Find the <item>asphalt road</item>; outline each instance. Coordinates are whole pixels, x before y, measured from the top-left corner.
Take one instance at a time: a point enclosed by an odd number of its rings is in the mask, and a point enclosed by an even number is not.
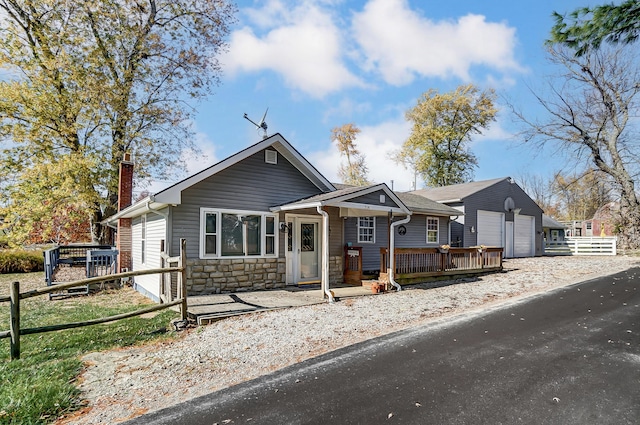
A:
[[[640,424],[640,268],[559,289],[521,302],[396,333],[339,350],[282,370],[264,377],[137,418],[128,424],[452,424]]]

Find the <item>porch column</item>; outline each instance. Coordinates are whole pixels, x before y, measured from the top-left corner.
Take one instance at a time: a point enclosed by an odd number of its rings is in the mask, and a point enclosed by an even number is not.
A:
[[[324,297],[328,298],[330,302],[334,301],[333,297],[331,294],[329,286],[329,214],[321,206],[317,206],[318,213],[322,215],[322,236],[321,275],[321,287]]]

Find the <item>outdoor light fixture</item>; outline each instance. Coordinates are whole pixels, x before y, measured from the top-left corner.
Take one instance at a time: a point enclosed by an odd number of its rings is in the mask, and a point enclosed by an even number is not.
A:
[[[473,233],[475,233],[475,227],[473,226],[470,227],[470,232]]]
[[[279,226],[281,234],[282,233],[287,233],[288,230],[290,233],[291,229],[290,226],[285,222],[281,222]]]

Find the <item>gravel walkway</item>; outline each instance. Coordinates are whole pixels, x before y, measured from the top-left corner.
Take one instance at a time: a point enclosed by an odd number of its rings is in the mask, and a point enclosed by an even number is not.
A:
[[[180,340],[105,352],[92,353],[84,357],[86,368],[79,385],[89,403],[86,409],[69,418],[61,420],[57,424],[99,424],[116,423],[242,382],[324,353],[381,335],[407,328],[426,324],[440,318],[494,306],[559,287],[624,270],[640,263],[639,257],[540,257],[505,261],[505,272],[470,279],[414,285],[400,292],[350,299],[332,304],[324,304],[257,313],[223,320],[207,326],[187,331]]]

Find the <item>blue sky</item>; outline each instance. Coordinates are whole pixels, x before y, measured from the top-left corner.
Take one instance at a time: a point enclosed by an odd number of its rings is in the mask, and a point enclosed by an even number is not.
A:
[[[229,51],[220,58],[224,71],[222,82],[213,96],[197,105],[198,112],[194,124],[198,145],[206,155],[188,159],[188,172],[196,172],[260,140],[263,134],[242,117],[244,113],[258,122],[267,108],[268,134],[280,133],[331,181],[339,181],[337,175],[340,159],[336,146],[330,141],[330,129],[352,121],[362,130],[355,143],[366,158],[370,180],[394,185],[395,190],[411,190],[413,174],[389,160],[389,154],[399,148],[411,131],[404,114],[426,90],[450,91],[459,85],[471,82],[483,88],[491,87],[529,114],[535,114],[537,109],[527,87],[541,87],[545,76],[552,72],[545,59],[544,42],[552,25],[551,11],[569,12],[577,7],[601,3],[584,0],[455,0],[451,1],[381,0],[357,1],[323,0],[294,1],[271,0],[267,1],[238,1],[238,20],[229,38]],[[508,176],[538,175],[546,177],[561,167],[565,160],[549,152],[537,152],[519,143],[514,137],[517,127],[499,99],[500,115],[484,135],[474,138],[472,148],[479,161],[475,181]]]

